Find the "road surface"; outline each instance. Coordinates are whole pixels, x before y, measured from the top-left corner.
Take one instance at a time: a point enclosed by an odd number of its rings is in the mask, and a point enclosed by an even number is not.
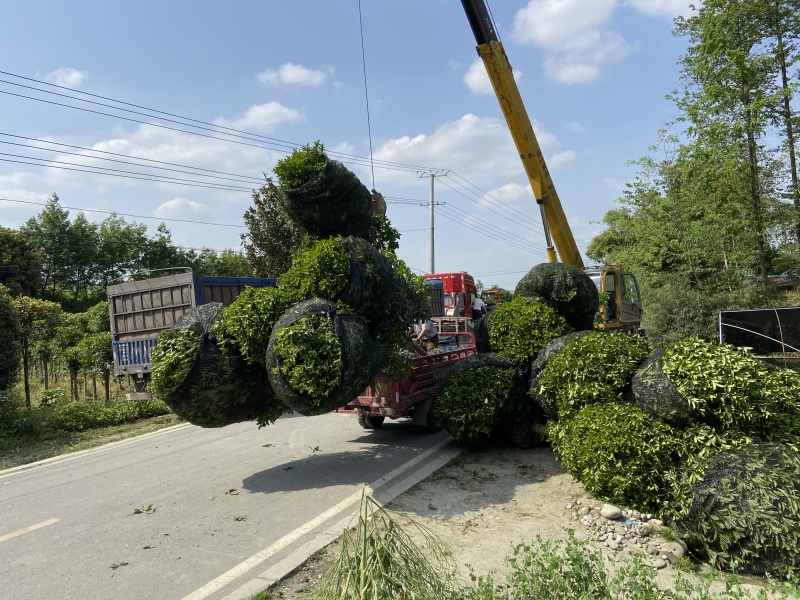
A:
[[[376,498],[386,501],[458,453],[447,433],[428,434],[405,422],[387,422],[382,430],[363,431],[351,415],[331,414],[315,417],[287,416],[260,431],[254,423],[243,423],[215,430],[182,425],[121,442],[0,472],[0,578],[4,600],[69,599],[135,600],[148,599],[211,600],[247,598],[284,573],[325,542],[337,536],[356,510],[363,485],[372,485]]]

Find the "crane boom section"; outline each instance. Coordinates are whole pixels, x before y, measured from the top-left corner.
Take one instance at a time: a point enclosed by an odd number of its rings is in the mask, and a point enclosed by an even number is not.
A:
[[[562,262],[584,269],[584,265],[554,186],[513,75],[512,69],[501,42],[493,40],[478,45],[477,50],[484,64],[531,185],[537,203],[541,205],[554,243]]]

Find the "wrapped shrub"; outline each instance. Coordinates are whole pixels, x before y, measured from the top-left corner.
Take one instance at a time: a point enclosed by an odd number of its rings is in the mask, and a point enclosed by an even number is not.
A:
[[[768,369],[751,355],[749,350],[726,345],[716,345],[694,338],[688,338],[668,346],[663,355],[663,372],[689,404],[693,415],[699,420],[719,429],[738,429],[745,432],[768,433],[765,422],[779,396],[762,394],[761,389],[768,377]]]
[[[572,418],[560,420],[550,426],[550,439],[554,452],[566,469],[592,493],[606,500],[645,510],[659,507],[666,487],[665,475],[673,465],[678,447],[678,440],[670,426],[651,417],[634,406],[622,404],[586,405]]]
[[[238,422],[257,419],[264,422],[272,422],[285,412],[286,408],[274,398],[265,369],[261,366],[247,363],[234,346],[219,344],[215,332],[215,322],[224,309],[221,304],[211,303],[192,309],[178,321],[173,329],[162,332],[151,354],[152,368],[151,390],[163,400],[174,413],[193,424],[204,427],[220,427]]]
[[[490,347],[489,336],[489,313],[481,317],[481,318],[474,322],[473,331],[476,341],[476,348],[479,353],[486,353],[491,351]]]
[[[584,336],[592,332],[586,330],[571,332],[553,339],[548,342],[541,350],[532,364],[532,373],[534,377],[545,368],[550,359],[567,346],[574,339]]]
[[[305,146],[278,162],[273,170],[282,188],[281,205],[291,218],[312,234],[321,237],[357,235],[368,238],[370,234],[372,207],[371,194],[358,178],[341,163],[329,159],[325,156],[323,146],[317,142],[313,147]]]
[[[756,575],[784,575],[797,574],[800,563],[800,456],[796,450],[778,443],[761,443],[723,451],[710,458],[702,474],[702,480],[694,485],[686,484],[689,502],[687,513],[675,522],[675,527],[692,549],[706,557],[713,566]]]
[[[570,332],[571,328],[563,317],[552,308],[541,302],[532,301],[522,297],[515,297],[509,302],[502,304],[483,318],[488,322],[489,343],[491,351],[501,354],[518,363],[530,363],[550,340]]]
[[[357,315],[340,313],[335,302],[313,298],[297,304],[284,313],[274,326],[267,352],[267,366],[270,380],[277,396],[289,407],[304,415],[322,414],[343,406],[362,393],[372,378],[386,364],[386,357],[381,348],[373,341],[363,320]]]
[[[674,426],[680,427],[688,425],[697,415],[690,404],[668,377],[664,374],[662,360],[663,350],[658,350],[652,353],[632,377],[631,389],[634,402],[641,410]]]
[[[273,326],[279,317],[297,301],[293,295],[279,288],[271,287],[258,288],[246,287],[231,305],[226,308],[215,328],[215,332],[220,339],[235,346],[248,363],[266,364],[266,351]]]
[[[519,419],[523,417],[520,413],[520,405],[524,403],[524,388],[511,360],[496,354],[487,353],[472,355],[456,363],[450,371],[436,398],[436,416],[447,430],[459,443],[470,444],[478,444],[488,441],[498,426],[503,427],[504,418],[509,415]]]
[[[648,344],[641,338],[621,333],[605,333],[597,331],[571,340],[564,349],[552,357],[545,368],[532,384],[532,395],[538,394],[544,397],[550,405],[555,407],[559,419],[568,417],[588,404],[620,402],[629,387],[631,376],[649,353]]]
[[[391,264],[367,241],[355,237],[341,238],[337,237],[320,241],[296,254],[291,268],[281,278],[280,286],[299,301],[317,296],[344,303],[367,322],[372,332],[380,332],[391,319],[396,297]]]
[[[594,318],[599,306],[599,293],[596,286],[589,276],[576,267],[563,263],[542,263],[534,267],[518,282],[514,295],[535,298],[539,297],[564,317],[574,330],[589,330],[593,328]]]

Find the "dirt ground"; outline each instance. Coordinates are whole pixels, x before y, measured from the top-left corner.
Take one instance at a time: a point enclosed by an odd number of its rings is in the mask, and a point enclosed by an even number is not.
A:
[[[409,518],[428,527],[451,549],[456,564],[467,583],[470,564],[476,574],[496,573],[495,581],[502,581],[506,572],[505,560],[517,543],[535,541],[538,534],[545,540],[567,539],[567,528],[573,528],[578,539],[587,539],[588,534],[576,517],[576,507],[600,507],[604,503],[594,499],[558,464],[549,448],[538,448],[530,450],[498,449],[463,453],[448,465],[395,499],[387,508],[407,514]],[[270,598],[293,599],[310,598],[313,584],[320,579],[335,557],[336,543],[316,554],[297,571],[277,584],[271,592]],[[633,560],[633,554],[626,550],[616,552],[597,542],[592,542],[608,556],[617,562]],[[660,586],[668,587],[676,574],[673,566],[667,566],[655,572]]]

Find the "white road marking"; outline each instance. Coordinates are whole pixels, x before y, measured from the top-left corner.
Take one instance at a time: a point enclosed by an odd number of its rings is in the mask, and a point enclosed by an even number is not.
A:
[[[237,578],[266,560],[277,552],[324,523],[352,504],[360,501],[363,490],[359,490],[337,504],[257,553],[229,570],[189,595],[185,596],[182,600],[203,600]],[[372,495],[372,490],[395,478],[405,471],[439,451],[444,446],[453,442],[449,437],[372,483],[366,486],[366,492]]]
[[[46,521],[41,522],[10,533],[2,536],[0,536],[0,543],[19,536],[39,529],[53,524],[61,520],[57,518],[53,518]]]

